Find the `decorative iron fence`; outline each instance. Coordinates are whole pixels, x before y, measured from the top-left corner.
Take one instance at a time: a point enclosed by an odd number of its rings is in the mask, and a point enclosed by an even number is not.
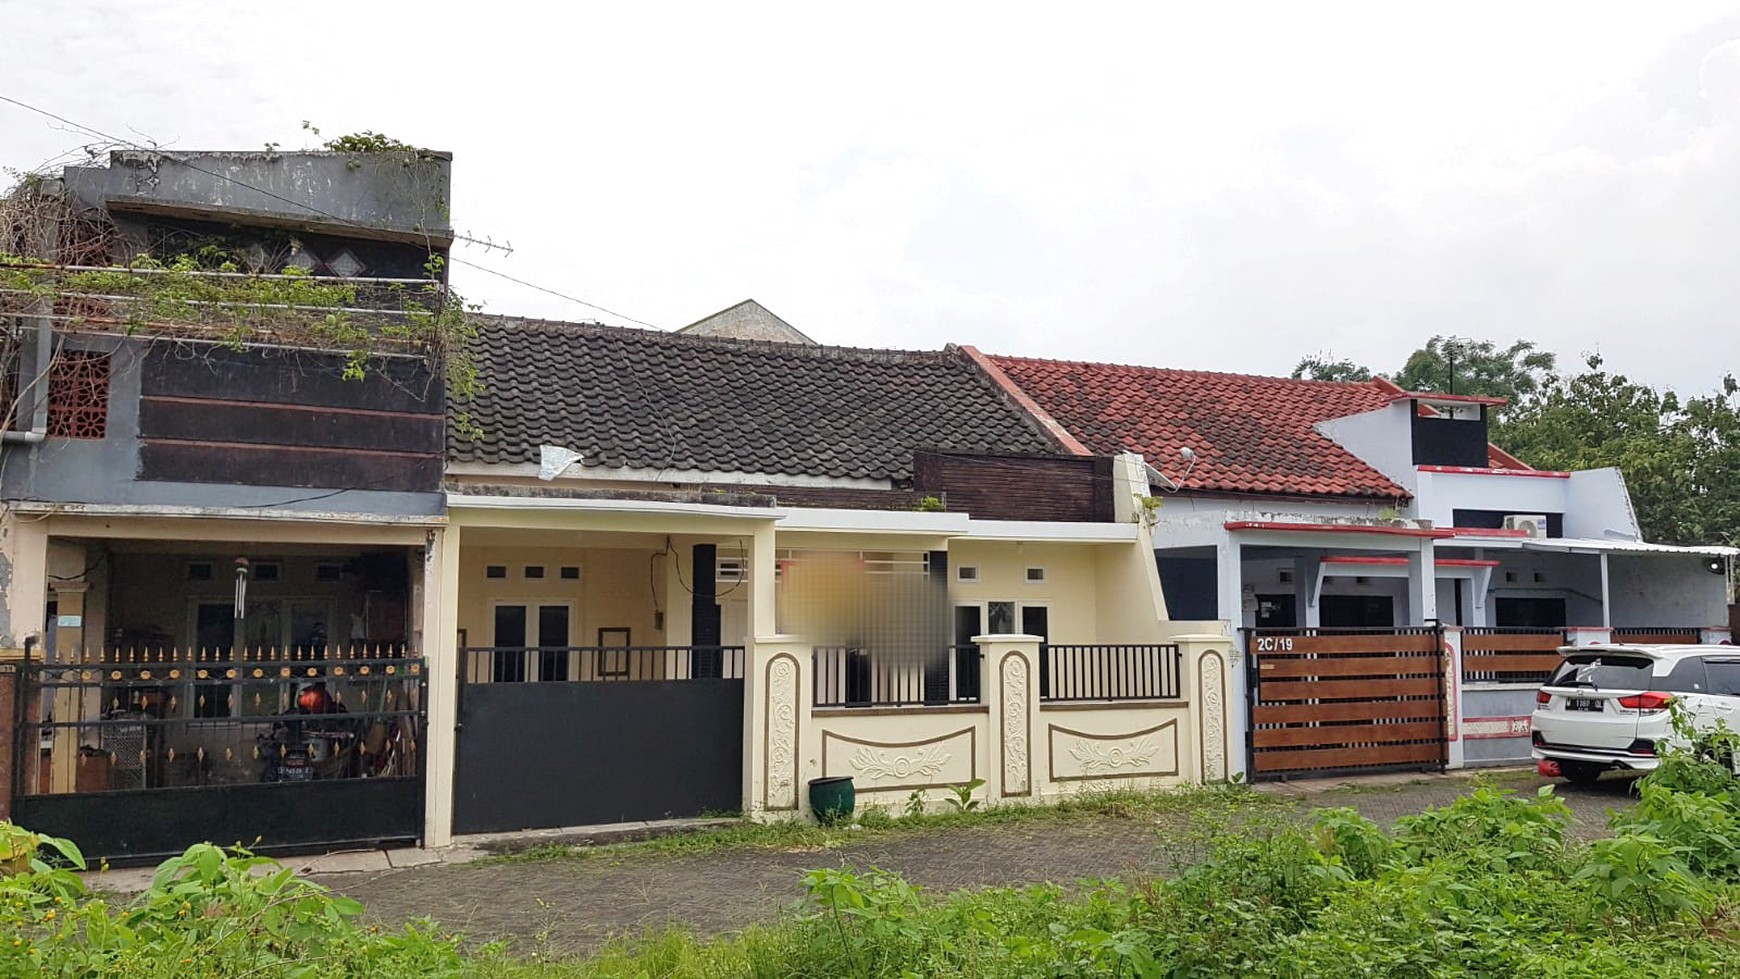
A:
[[[230,651],[165,649],[59,662],[22,664],[15,789],[23,797],[249,784],[421,776],[424,714],[424,661],[417,657],[334,649],[250,650],[233,659]]]
[[[1047,644],[1041,647],[1041,700],[1047,702],[1177,699],[1182,695],[1180,648],[1174,644],[1110,645],[1069,645]]]
[[[884,655],[862,647],[838,646],[812,648],[814,707],[938,706],[981,703],[981,652],[977,644],[947,646],[926,658]]]
[[[1542,683],[1562,661],[1558,649],[1568,642],[1564,630],[1553,628],[1495,627],[1463,627],[1462,632],[1462,677],[1464,682],[1495,682]]]
[[[461,650],[465,680],[469,683],[596,682],[634,682],[703,679],[743,679],[746,659],[744,646],[697,646],[573,647],[523,646],[519,647],[472,647]]]

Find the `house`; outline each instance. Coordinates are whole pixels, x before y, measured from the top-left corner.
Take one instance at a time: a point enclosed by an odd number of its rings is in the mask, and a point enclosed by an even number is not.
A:
[[[806,811],[809,779],[851,775],[866,804],[903,805],[911,794],[984,780],[981,799],[1054,798],[1093,784],[1173,784],[1226,775],[1225,731],[1204,732],[1199,673],[1205,656],[1223,679],[1225,637],[1183,638],[1167,620],[1140,500],[1150,492],[1134,457],[1068,453],[961,348],[927,351],[872,350],[556,322],[487,319],[474,343],[482,392],[462,408],[480,435],[451,434],[434,662],[456,662],[431,668],[430,777],[452,780],[451,811],[434,814],[429,837],[740,810],[769,818]],[[1217,684],[1208,718],[1224,724],[1224,692]]]
[[[1489,420],[1499,400],[1403,391],[1385,380],[1345,383],[990,356],[996,378],[1087,453],[1138,452],[1154,470],[1156,558],[1169,609],[1179,619],[1221,619],[1239,634],[1245,654],[1232,672],[1249,694],[1233,726],[1245,767],[1254,777],[1301,777],[1324,772],[1402,765],[1477,764],[1526,759],[1533,692],[1564,642],[1726,640],[1729,548],[1659,546],[1642,540],[1622,477],[1612,468],[1571,473],[1535,471],[1489,442]]]
[[[19,751],[5,753],[13,819],[76,839],[90,854],[149,859],[201,839],[258,841],[268,849],[422,837],[423,631],[436,590],[427,585],[444,518],[444,350],[428,326],[444,322],[449,160],[443,153],[113,152],[107,160],[21,187],[4,212],[0,281],[9,413],[1,441],[0,645],[12,651],[1,678],[20,699]]]

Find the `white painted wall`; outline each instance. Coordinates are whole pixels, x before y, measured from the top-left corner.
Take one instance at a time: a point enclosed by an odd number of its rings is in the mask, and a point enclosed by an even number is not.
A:
[[[1609,556],[1609,581],[1613,626],[1724,626],[1728,621],[1725,578],[1706,570],[1708,558],[1694,555],[1650,554],[1615,554]]]
[[[1413,403],[1404,399],[1374,411],[1321,422],[1313,427],[1411,493],[1415,490],[1418,474],[1413,462],[1412,425]]]
[[[1533,476],[1510,476],[1481,473],[1455,473],[1420,471],[1418,475],[1418,495],[1414,504],[1419,517],[1433,521],[1435,526],[1445,527],[1454,526],[1453,514],[1456,509],[1492,510],[1520,514],[1566,513],[1566,520],[1570,521],[1568,493],[1569,479]]]
[[[1639,539],[1641,535],[1627,487],[1620,471],[1616,467],[1573,472],[1567,481],[1564,532],[1567,537]]]

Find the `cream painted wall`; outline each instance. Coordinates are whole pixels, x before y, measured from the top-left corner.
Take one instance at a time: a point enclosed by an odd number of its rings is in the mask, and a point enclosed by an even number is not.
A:
[[[667,645],[666,631],[655,628],[653,580],[660,581],[658,601],[668,608],[668,583],[659,572],[659,565],[669,563],[667,558],[653,563],[654,549],[606,548],[466,547],[461,548],[458,628],[466,631],[469,646],[485,646],[493,643],[493,606],[499,602],[571,602],[570,645],[595,646],[600,628],[629,628],[631,643],[638,646]],[[485,577],[489,565],[503,565],[508,570],[505,580]],[[559,577],[561,566],[579,566],[580,580],[569,580]],[[528,565],[544,567],[543,579],[526,579],[524,570]]]
[[[1091,643],[1099,641],[1099,597],[1101,582],[1095,548],[1117,545],[1082,545],[957,540],[951,544],[949,598],[956,605],[1014,600],[1018,607],[1015,629],[1020,631],[1019,606],[1042,605],[1048,608],[1049,640],[1059,643]],[[1042,584],[1025,581],[1026,568],[1043,567],[1047,578]],[[959,567],[976,566],[979,580],[968,582],[959,580]]]

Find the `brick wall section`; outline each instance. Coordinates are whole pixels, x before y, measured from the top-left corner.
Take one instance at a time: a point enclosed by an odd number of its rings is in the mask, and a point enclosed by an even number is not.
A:
[[[922,499],[928,495],[942,495],[911,490],[886,490],[863,488],[837,487],[733,486],[734,491],[768,495],[775,498],[777,505],[795,507],[876,510],[918,510]]]
[[[922,451],[914,454],[914,483],[918,492],[945,496],[950,512],[969,512],[974,518],[995,520],[1110,522],[1115,518],[1112,497],[1112,459],[1105,457],[974,455]]]

